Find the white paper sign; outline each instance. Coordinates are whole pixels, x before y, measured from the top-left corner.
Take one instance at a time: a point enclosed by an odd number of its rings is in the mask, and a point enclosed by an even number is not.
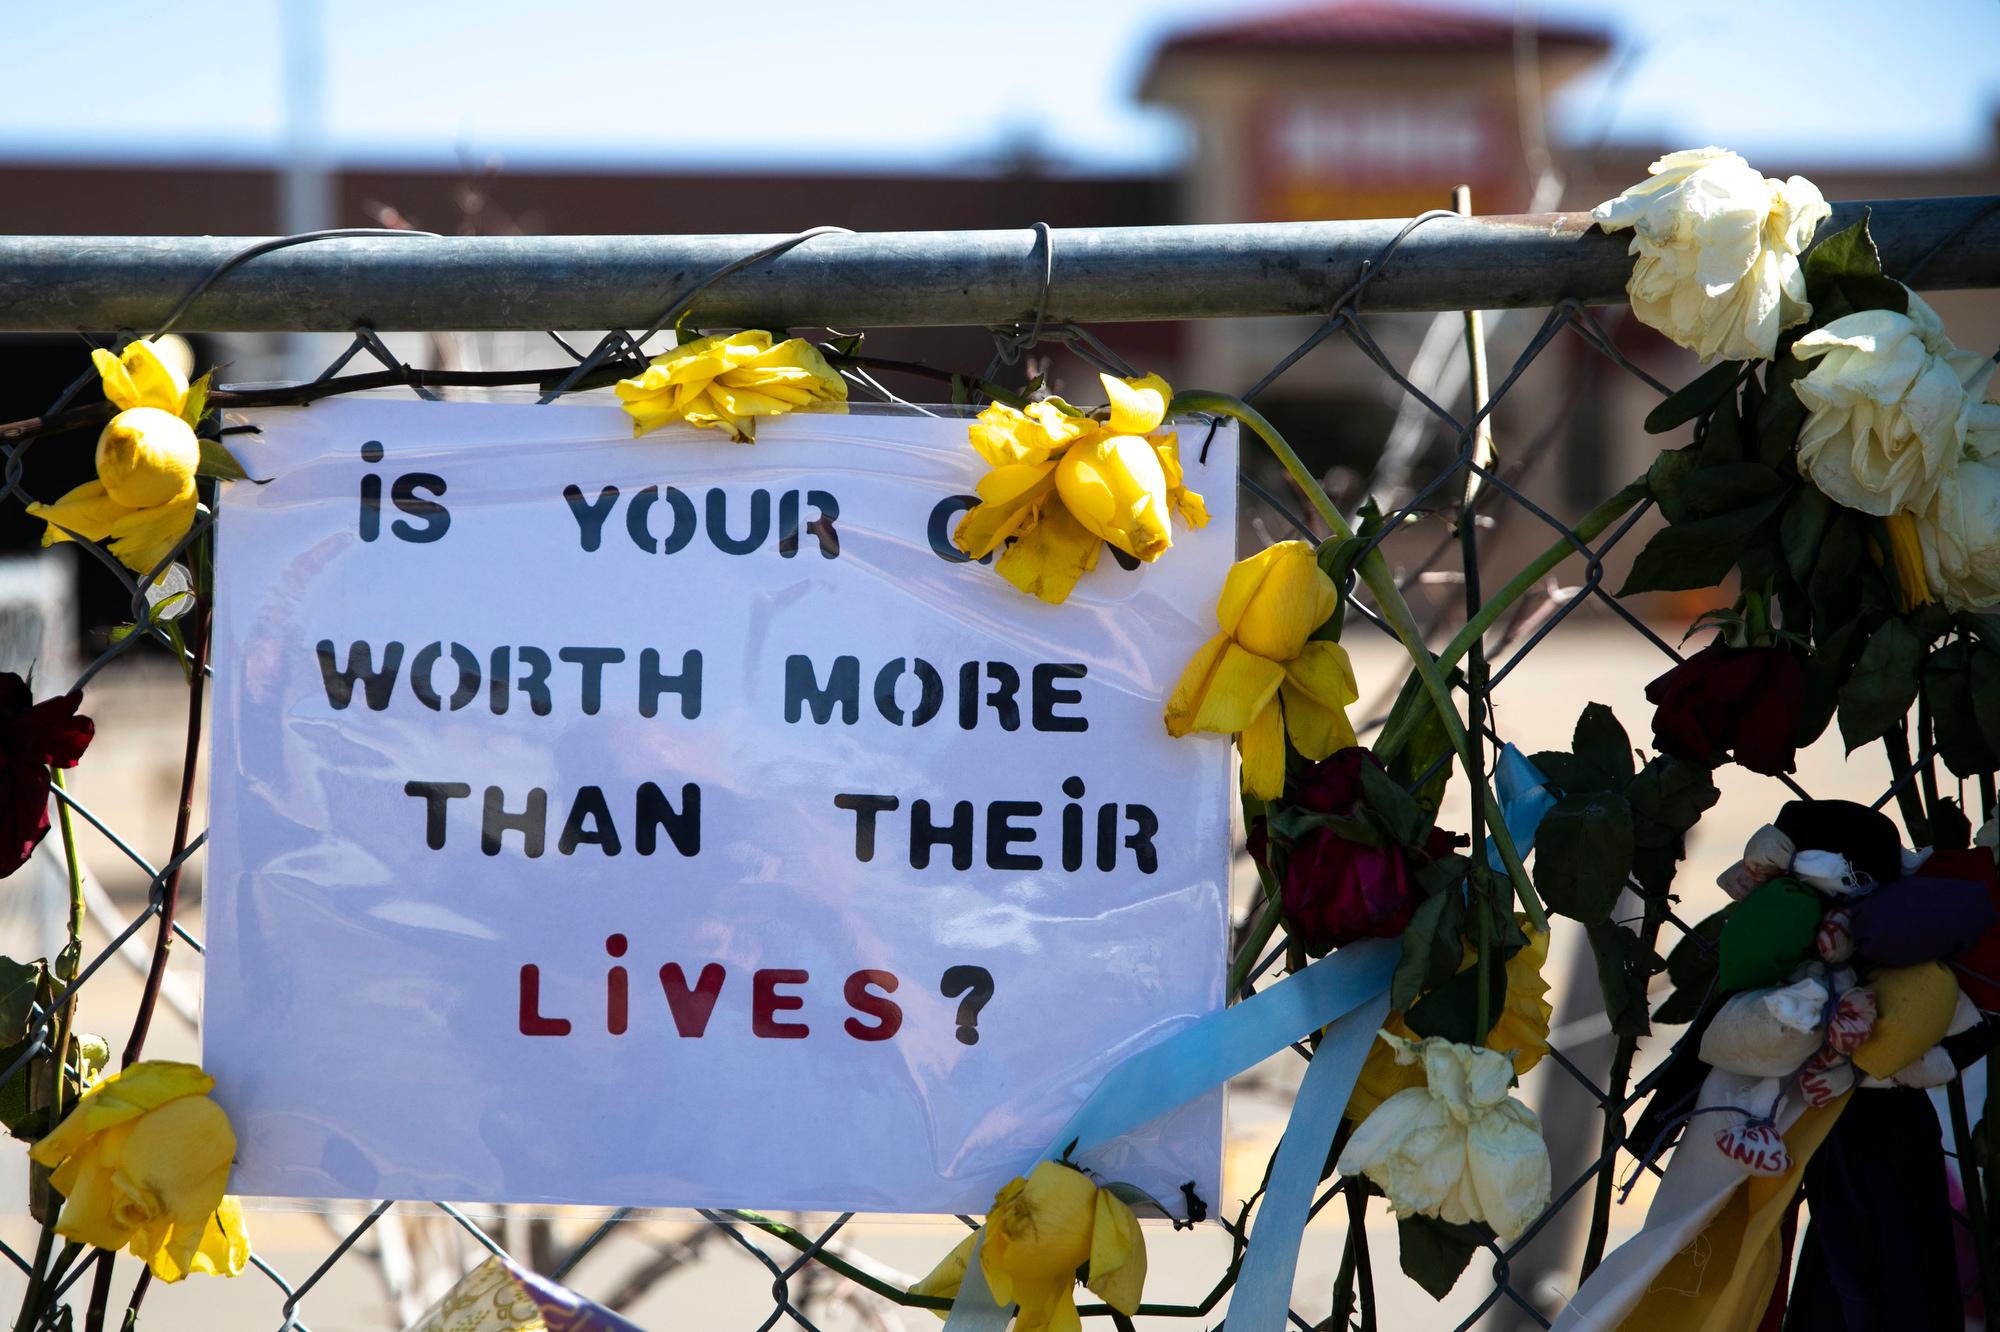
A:
[[[1235,529],[1233,429],[1183,431],[1188,477],[1215,517],[1154,565],[1128,572],[1106,555],[1065,606],[1043,605],[949,550],[948,534],[982,470],[959,419],[897,415],[797,416],[762,423],[754,447],[678,426],[637,440],[615,407],[350,399],[259,413],[237,452],[268,485],[231,485],[220,520],[204,1057],[240,1138],[233,1190],[252,1195],[895,1211],[982,1212],[1116,1062],[1223,1003],[1230,770],[1223,738],[1168,739],[1161,704],[1212,623]],[[1186,1181],[1217,1202],[1221,1105],[1210,1096],[1089,1159],[1107,1173],[1175,1199]]]

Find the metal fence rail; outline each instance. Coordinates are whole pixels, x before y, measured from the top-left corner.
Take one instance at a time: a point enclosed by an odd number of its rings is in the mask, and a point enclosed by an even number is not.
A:
[[[1027,324],[1040,314],[1051,324],[1327,314],[1387,249],[1395,252],[1370,279],[1367,304],[1371,311],[1542,308],[1568,299],[1590,305],[1623,302],[1628,239],[1596,231],[1587,212],[1487,217],[1431,216],[1397,246],[1403,220],[1009,231],[844,233],[832,228],[715,282],[703,293],[700,316],[717,326],[866,327]],[[786,242],[786,236],[443,237],[411,232],[328,240],[260,256],[206,290],[176,322],[180,331],[475,331],[646,327],[691,281]],[[160,325],[193,286],[259,238],[185,238],[0,236],[0,330],[150,328]],[[1889,271],[1923,270],[1924,286],[1943,289],[2000,284],[2000,213],[1989,198],[1967,197],[1838,204],[1826,232],[1846,226],[1867,209]]]
[[[1589,231],[1587,214],[1478,219],[1436,213],[1414,221],[1070,231],[713,237],[457,238],[382,234],[275,247],[236,239],[0,237],[0,328],[153,330],[176,320],[180,330],[346,330],[356,336],[323,379],[362,355],[387,365],[393,383],[420,382],[375,335],[382,330],[643,329],[697,293],[702,326],[984,325],[1013,360],[1038,339],[1116,358],[1077,326],[1084,322],[1250,315],[1318,315],[1310,335],[1243,395],[1256,398],[1306,355],[1346,354],[1424,418],[1449,455],[1423,472],[1386,459],[1357,493],[1390,489],[1400,507],[1381,530],[1401,585],[1453,584],[1424,629],[1436,641],[1478,614],[1482,571],[1493,584],[1516,571],[1489,561],[1500,527],[1526,528],[1573,583],[1524,602],[1471,647],[1461,689],[1483,768],[1507,737],[1492,705],[1520,662],[1586,608],[1651,644],[1663,668],[1680,656],[1604,587],[1606,556],[1633,532],[1647,504],[1583,535],[1525,494],[1526,477],[1553,458],[1578,396],[1565,393],[1544,420],[1529,417],[1513,393],[1528,369],[1558,344],[1666,391],[1627,357],[1589,304],[1622,300],[1626,241]],[[617,1306],[685,1267],[725,1263],[761,1306],[754,1327],[897,1327],[900,1284],[850,1245],[849,1216],[808,1235],[749,1213],[706,1213],[693,1234],[655,1241],[621,1270],[612,1250],[638,1223],[622,1210],[599,1224],[528,1230],[517,1257]],[[1558,1169],[1554,1204],[1512,1245],[1489,1244],[1460,1284],[1488,1281],[1460,1328],[1548,1325],[1534,1284],[1579,1225],[1631,1161],[1625,1125],[1651,1084],[1609,1055],[1600,1035],[1552,1052],[1551,1091],[1602,1115],[1603,1135],[1553,1143]],[[1387,353],[1362,312],[1518,307],[1548,307],[1489,391],[1478,375],[1471,407]],[[2000,198],[1910,200],[1869,206],[1887,268],[1925,288],[2000,286]],[[401,1210],[387,1199],[335,1227],[323,1260],[285,1272],[259,1254],[269,1327],[302,1328],[318,1315],[325,1277],[341,1264],[374,1263],[392,1311],[407,1287],[410,1244]],[[112,945],[86,957],[71,990],[82,994],[125,938],[176,934],[175,969],[196,967],[199,941],[171,918],[180,865],[199,852],[204,832],[143,853],[68,791],[57,791],[63,805],[105,833],[153,886],[134,919],[97,921]],[[1292,1327],[1378,1327],[1377,1289],[1401,1278],[1383,1253],[1371,1272],[1364,1246],[1352,1299],[1326,1294],[1294,1305]],[[31,492],[27,465],[37,438],[88,385],[81,379],[37,423],[0,423],[5,504],[53,498]],[[1324,537],[1307,507],[1246,471],[1242,481],[1274,536]],[[89,549],[127,588],[138,626],[83,671],[83,679],[147,641],[180,651],[154,620],[138,582],[95,547]],[[1141,1326],[1214,1326],[1224,1316],[1232,1266],[1203,1305],[1150,1308]],[[503,1238],[443,1201],[430,1205],[438,1225],[496,1253]],[[1357,1223],[1370,1201],[1356,1179],[1324,1182],[1314,1211],[1336,1206]],[[614,330],[587,359],[608,369],[631,364],[645,338]],[[1359,595],[1349,637],[1389,630]],[[1366,739],[1385,700],[1365,697],[1353,718]],[[1484,429],[1496,407],[1509,413],[1495,461]],[[1157,1232],[1154,1270],[1168,1268],[1178,1236]],[[1286,960],[1280,946],[1248,978],[1254,988]],[[1224,1217],[1239,1254],[1248,1204]],[[1863,204],[1838,205],[1824,235],[1858,216]],[[1402,523],[1428,515],[1456,523],[1453,534]],[[865,371],[849,370],[856,396],[881,391]],[[0,1276],[29,1264],[0,1244]],[[88,1260],[65,1276],[64,1288],[87,1284]],[[200,1297],[200,1281],[150,1300]],[[541,375],[571,380],[584,368],[570,363]],[[0,1076],[26,1077],[31,1050]],[[1912,777],[1905,764],[1877,806]]]

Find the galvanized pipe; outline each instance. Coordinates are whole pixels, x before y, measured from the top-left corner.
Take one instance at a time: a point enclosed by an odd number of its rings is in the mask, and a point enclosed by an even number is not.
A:
[[[178,325],[187,331],[492,330],[644,328],[703,276],[784,238],[764,235],[467,237],[402,236],[323,240],[260,256],[227,275],[197,301]],[[1386,220],[1054,230],[1047,319],[1082,323],[1325,313],[1405,225]],[[855,327],[994,325],[1031,321],[1042,291],[1044,260],[1035,231],[827,234],[743,269],[701,294],[694,315],[704,326]],[[1365,308],[1378,311],[1542,307],[1570,298],[1589,303],[1620,303],[1629,266],[1626,238],[1596,232],[1585,213],[1432,219],[1416,229],[1367,286]],[[213,268],[256,238],[0,236],[0,330],[151,329]],[[1929,289],[2000,286],[2000,196],[1840,204],[1822,234],[1845,225],[1867,208],[1889,272],[1902,275],[1931,255],[1914,285]]]

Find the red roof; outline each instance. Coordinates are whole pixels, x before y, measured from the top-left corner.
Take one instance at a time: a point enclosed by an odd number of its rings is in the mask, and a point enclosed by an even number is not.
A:
[[[1254,17],[1184,30],[1166,40],[1160,53],[1243,51],[1473,51],[1510,52],[1515,41],[1515,24],[1510,18],[1491,12],[1396,0],[1334,0]],[[1611,46],[1610,35],[1603,29],[1544,23],[1535,27],[1541,46],[1604,52]]]

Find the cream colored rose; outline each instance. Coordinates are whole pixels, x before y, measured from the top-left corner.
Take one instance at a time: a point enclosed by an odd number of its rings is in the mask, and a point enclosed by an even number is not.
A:
[[[1965,444],[1968,415],[1985,394],[1994,363],[1976,353],[1961,351],[1949,341],[1935,312],[1913,292],[1908,294],[1908,314],[1868,309],[1841,318],[1796,340],[1792,355],[1819,362],[1795,387],[1808,412],[1798,439],[1798,466],[1823,492],[1842,505],[1880,517],[1903,511],[1920,513],[1931,503],[1943,478],[1957,466]]]
[[[1606,232],[1634,229],[1629,253],[1637,258],[1626,287],[1633,312],[1641,321],[1707,360],[1771,359],[1781,330],[1805,321],[1811,313],[1798,256],[1830,211],[1816,186],[1799,176],[1783,181],[1763,177],[1736,154],[1714,147],[1672,153],[1649,166],[1649,178],[1594,209],[1591,215]]]
[[[1981,610],[2000,603],[2000,404],[1978,403],[1968,412],[1965,448],[1958,466],[1947,470],[1931,503],[1914,519],[1930,590],[1952,610]]]

